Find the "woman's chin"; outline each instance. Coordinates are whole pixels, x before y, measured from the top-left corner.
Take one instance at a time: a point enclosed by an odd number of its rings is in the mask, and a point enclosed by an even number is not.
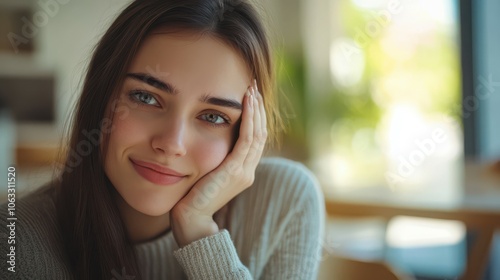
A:
[[[175,205],[166,205],[168,204],[164,203],[161,205],[156,205],[152,204],[144,205],[138,205],[134,207],[133,207],[136,211],[141,213],[145,215],[155,217],[162,216],[169,213],[173,207]]]
[[[161,199],[157,196],[152,198],[142,198],[134,197],[129,199],[125,199],[125,203],[126,203],[128,207],[141,214],[153,217],[162,216],[170,212],[177,202],[178,201],[171,201],[168,199]]]

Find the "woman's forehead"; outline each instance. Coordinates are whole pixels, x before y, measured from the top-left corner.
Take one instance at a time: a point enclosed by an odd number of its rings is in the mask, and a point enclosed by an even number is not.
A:
[[[176,71],[184,71],[188,70],[188,74],[198,74],[202,73],[206,75],[224,74],[225,76],[233,78],[241,76],[251,81],[250,69],[242,57],[234,49],[215,37],[211,36],[188,35],[180,36],[176,32],[175,35],[171,34],[155,34],[147,37],[140,48],[132,63],[132,69],[145,71],[152,68],[155,69],[159,68],[165,70]]]
[[[241,97],[252,80],[251,72],[248,66],[239,53],[219,39],[213,36],[190,33],[154,33],[147,37],[141,46],[129,69],[128,73],[143,73],[173,83],[180,89],[194,90],[196,85],[208,87],[214,90],[221,91],[241,92]]]

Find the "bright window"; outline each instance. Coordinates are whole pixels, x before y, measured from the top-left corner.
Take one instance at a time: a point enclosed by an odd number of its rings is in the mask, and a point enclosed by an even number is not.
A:
[[[328,93],[316,95],[312,103],[311,117],[314,134],[318,138],[312,146],[314,168],[326,190],[326,194],[356,189],[377,187],[400,193],[420,193],[433,194],[430,199],[450,198],[456,191],[460,182],[459,172],[463,155],[462,127],[460,120],[461,101],[458,2],[450,0],[428,1],[418,0],[409,1],[377,0],[331,0],[332,10],[332,31],[329,61],[331,80],[331,89]]]

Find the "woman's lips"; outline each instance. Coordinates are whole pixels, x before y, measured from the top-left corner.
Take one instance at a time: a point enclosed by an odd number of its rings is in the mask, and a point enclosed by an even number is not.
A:
[[[137,173],[147,180],[155,184],[160,185],[169,185],[174,184],[182,180],[186,176],[179,173],[173,170],[166,168],[153,164],[131,159],[132,164]]]

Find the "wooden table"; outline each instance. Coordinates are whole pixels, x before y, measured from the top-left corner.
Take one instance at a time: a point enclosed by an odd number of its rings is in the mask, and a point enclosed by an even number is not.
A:
[[[419,201],[399,201],[396,195],[388,191],[371,191],[362,190],[339,193],[327,198],[326,203],[327,213],[332,216],[351,217],[379,216],[388,220],[398,215],[462,221],[468,230],[474,231],[477,235],[468,256],[467,265],[462,279],[471,280],[481,279],[489,259],[489,252],[496,229],[500,229],[500,176],[493,174],[494,176],[485,175],[483,167],[473,166],[467,166],[462,199],[449,203],[438,204],[426,203]]]

